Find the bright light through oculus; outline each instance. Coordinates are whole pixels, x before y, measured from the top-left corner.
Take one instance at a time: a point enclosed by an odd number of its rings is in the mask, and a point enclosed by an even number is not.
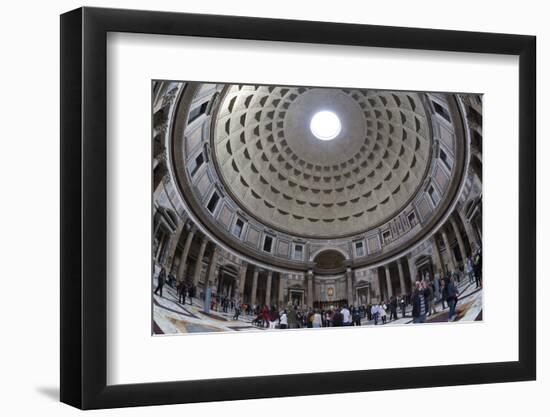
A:
[[[310,129],[314,136],[321,140],[326,141],[331,140],[338,136],[341,131],[341,123],[339,117],[334,113],[330,111],[320,111],[315,114],[312,118],[310,124]]]

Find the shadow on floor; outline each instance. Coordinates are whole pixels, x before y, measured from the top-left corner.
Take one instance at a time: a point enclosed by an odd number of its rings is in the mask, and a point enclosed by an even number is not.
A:
[[[59,387],[55,386],[51,386],[49,387],[38,387],[37,386],[36,391],[46,397],[57,402],[58,400],[59,402],[60,392]]]

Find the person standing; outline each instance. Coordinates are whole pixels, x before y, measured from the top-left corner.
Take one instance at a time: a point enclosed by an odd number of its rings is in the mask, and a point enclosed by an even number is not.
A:
[[[162,293],[163,287],[165,283],[166,277],[166,272],[164,267],[162,267],[157,279],[157,286],[154,292],[154,294],[158,294],[160,291],[160,297],[162,297]]]
[[[393,320],[397,320],[397,298],[394,296],[393,295],[390,299],[389,307],[390,309],[390,316],[389,320],[391,321]]]
[[[293,307],[291,306],[287,315],[288,324],[289,328],[291,328],[292,329],[297,327],[297,323],[296,306]]]
[[[447,291],[447,303],[449,307],[448,321],[453,321],[456,315],[455,312],[458,299],[458,290],[455,284],[454,280],[451,276],[448,286]]]
[[[434,294],[434,299],[439,296],[440,292],[441,275],[439,269],[434,275],[433,286]]]
[[[190,305],[193,305],[193,299],[196,295],[196,288],[194,284],[191,284],[188,290],[188,294],[190,301]]]
[[[380,312],[379,309],[379,305],[376,303],[374,303],[371,308],[371,315],[374,321],[374,324],[377,325]]]
[[[288,320],[287,311],[285,310],[283,310],[279,317],[279,328],[282,329],[287,329],[288,327]]]
[[[426,305],[427,315],[431,315],[433,310],[433,313],[436,313],[435,307],[433,304],[433,291],[429,283],[423,282],[422,289],[423,287]]]
[[[276,308],[273,306],[272,306],[270,311],[268,321],[269,319],[269,329],[274,329],[276,328],[276,324],[279,320],[279,315]]]
[[[268,305],[264,305],[261,310],[262,322],[262,327],[266,328],[269,327],[269,310],[267,306]]]
[[[405,296],[401,296],[399,303],[403,319],[406,315],[406,305]]]
[[[367,321],[369,321],[369,322],[373,320],[372,314],[372,310],[373,306],[369,303],[366,307],[366,313]]]
[[[312,323],[312,327],[314,328],[318,328],[322,327],[322,317],[318,310],[315,310],[313,317]]]
[[[334,313],[332,319],[332,323],[333,327],[342,327],[344,323],[343,320],[343,315],[340,309],[341,308],[337,308]]]
[[[426,323],[426,303],[425,299],[424,292],[422,285],[419,281],[415,281],[415,289],[413,293],[411,303],[412,301],[412,309],[413,323],[417,324],[418,323]]]
[[[470,257],[468,257],[466,261],[466,265],[465,269],[468,276],[469,283],[472,284],[474,281],[475,280],[473,272],[473,265],[472,258]]]
[[[344,306],[341,310],[343,327],[344,326],[350,326],[351,324],[351,314],[347,306]]]
[[[168,285],[174,288],[174,284],[176,280],[174,275],[173,272],[170,272],[168,275],[167,281]]]
[[[353,307],[352,312],[352,324],[356,326],[361,326],[361,319],[363,315],[361,309],[357,307]]]
[[[185,282],[183,281],[179,283],[177,287],[178,295],[178,302],[184,305],[185,305],[185,301],[187,294],[187,287]]]
[[[238,320],[239,316],[241,313],[241,304],[238,302],[237,302],[234,307],[234,311],[233,320]]]
[[[379,305],[379,315],[381,319],[383,325],[387,324],[386,323],[387,314],[386,311],[387,307],[385,303],[383,303]]]
[[[442,310],[446,309],[445,308],[445,302],[446,298],[447,286],[445,280],[442,278],[440,281],[440,299],[442,307]]]
[[[475,256],[474,261],[474,266],[473,264],[475,278],[476,288],[481,287],[482,285],[482,258],[481,249],[478,249]]]

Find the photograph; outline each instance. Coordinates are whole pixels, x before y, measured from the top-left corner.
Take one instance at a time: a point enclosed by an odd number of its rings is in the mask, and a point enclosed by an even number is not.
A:
[[[151,281],[152,335],[160,335],[356,327],[361,329],[403,325],[472,323],[483,321],[482,143],[483,94],[474,92],[438,92],[316,86],[267,85],[152,79],[151,84],[151,196],[152,270]]]

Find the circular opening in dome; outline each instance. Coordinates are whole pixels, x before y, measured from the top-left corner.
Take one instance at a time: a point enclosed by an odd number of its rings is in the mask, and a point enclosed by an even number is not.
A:
[[[328,111],[320,111],[315,114],[312,118],[310,123],[310,127],[311,131],[315,137],[321,140],[326,141],[331,140],[338,136],[341,131],[341,123],[339,118],[334,112]]]

